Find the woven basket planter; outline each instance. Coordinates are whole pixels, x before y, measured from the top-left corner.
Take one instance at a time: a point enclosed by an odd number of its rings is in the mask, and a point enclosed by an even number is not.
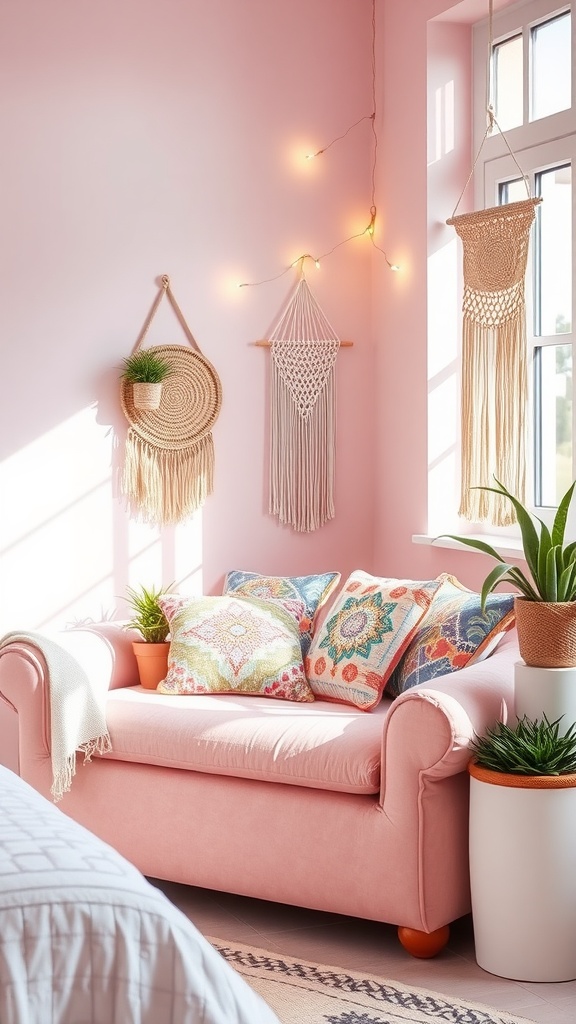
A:
[[[543,668],[565,668],[576,667],[576,602],[541,602],[531,601],[518,596],[515,600],[516,623],[519,642],[520,654],[526,665]]]
[[[135,408],[141,410],[156,410],[160,407],[162,392],[162,382],[153,383],[141,382],[136,382],[132,384],[133,392],[133,403]]]

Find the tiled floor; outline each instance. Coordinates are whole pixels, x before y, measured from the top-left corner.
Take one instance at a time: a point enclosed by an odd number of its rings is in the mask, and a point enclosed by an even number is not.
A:
[[[538,983],[509,981],[486,973],[476,964],[471,919],[466,917],[452,925],[450,943],[435,959],[417,960],[404,951],[397,940],[396,929],[390,926],[285,906],[217,892],[198,889],[166,882],[155,882],[194,923],[203,934],[304,958],[311,961],[361,971],[509,1011],[538,1024],[576,1024],[576,981],[560,983]]]

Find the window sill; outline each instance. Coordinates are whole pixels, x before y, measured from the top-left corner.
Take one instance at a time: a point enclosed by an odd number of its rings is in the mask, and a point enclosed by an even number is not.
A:
[[[481,540],[491,545],[504,558],[524,559],[522,542],[520,538],[498,536],[486,534],[470,534],[470,538]],[[476,549],[468,547],[448,537],[442,537],[438,539],[434,536],[425,534],[412,535],[412,542],[416,544],[428,545],[440,548],[446,548],[458,550],[475,555],[484,554]]]

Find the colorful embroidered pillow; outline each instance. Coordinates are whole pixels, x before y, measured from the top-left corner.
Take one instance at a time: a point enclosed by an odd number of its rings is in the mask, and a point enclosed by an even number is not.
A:
[[[300,620],[300,637],[303,657],[307,653],[314,633],[317,616],[329,596],[339,584],[340,574],[336,572],[297,577],[283,577],[265,576],[252,572],[232,571],[227,574],[224,587],[224,594],[234,593],[267,601],[278,600],[284,602],[304,602],[304,611]]]
[[[451,673],[492,652],[501,638],[514,624],[514,593],[494,593],[488,596],[485,614],[481,613],[481,596],[463,587],[455,577],[443,573],[439,578],[441,585],[433,600],[426,618],[422,621],[401,662],[386,685],[386,694],[393,697],[418,684],[427,682],[440,675]]]
[[[353,705],[363,710],[371,710],[380,700],[386,683],[414,634],[420,621],[429,608],[433,596],[441,584],[437,581],[415,581],[373,577],[358,569],[351,574],[318,635],[313,640],[306,662],[308,680],[315,695],[329,700]]]
[[[281,603],[234,596],[187,598],[168,594],[159,601],[170,624],[171,636],[167,677],[158,685],[158,691],[165,694],[240,693],[294,701],[310,702],[315,699],[305,676],[300,643],[299,627],[292,614]]]

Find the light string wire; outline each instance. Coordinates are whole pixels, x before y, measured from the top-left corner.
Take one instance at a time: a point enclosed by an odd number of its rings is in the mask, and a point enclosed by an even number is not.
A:
[[[374,248],[383,254],[389,268],[393,271],[399,271],[400,267],[390,261],[385,250],[377,244],[374,237],[377,209],[375,201],[378,140],[376,124],[376,0],[372,0],[371,37],[372,114],[361,117],[348,128],[342,135],[338,136],[325,146],[312,154],[308,154],[306,159],[312,159],[323,154],[335,144],[345,138],[353,129],[366,120],[370,120],[373,137],[373,155],[371,171],[371,194],[370,221],[366,228],[345,238],[321,255],[315,256],[309,253],[303,253],[289,265],[277,274],[268,278],[252,282],[243,282],[238,285],[239,288],[257,286],[278,280],[300,263],[300,273],[303,274],[305,261],[310,260],[314,262],[315,266],[319,269],[321,261],[334,253],[337,249],[355,239],[368,235]]]

